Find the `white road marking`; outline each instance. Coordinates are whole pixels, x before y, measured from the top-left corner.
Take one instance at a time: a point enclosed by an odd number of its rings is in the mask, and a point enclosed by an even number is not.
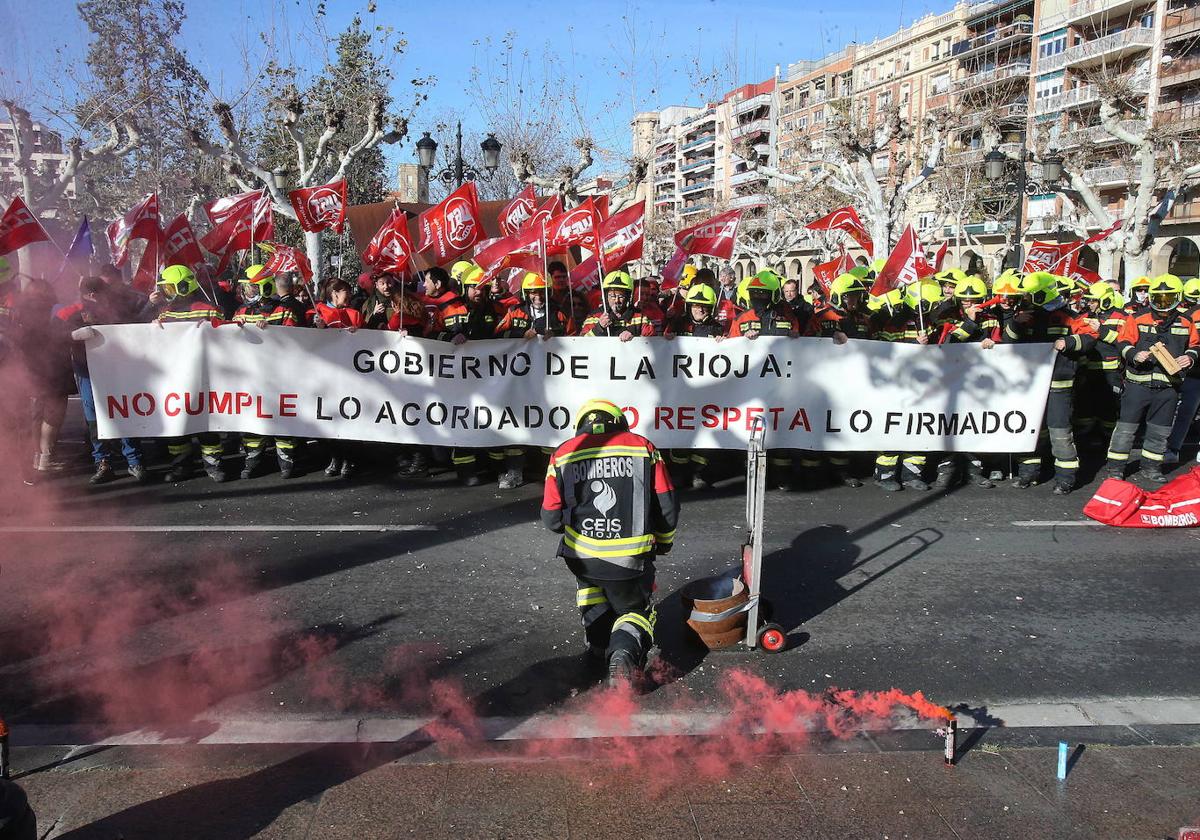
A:
[[[407,738],[422,741],[436,740],[423,728],[440,719],[425,716],[318,718],[282,716],[271,718],[198,718],[190,724],[152,725],[130,730],[104,725],[65,725],[37,724],[13,726],[11,738],[16,746],[75,745],[252,744],[383,743]],[[718,735],[729,731],[729,717],[719,712],[645,712],[605,720],[592,715],[542,713],[521,717],[490,717],[477,720],[479,741],[493,741]],[[1200,698],[1154,698],[1132,697],[1062,702],[1049,701],[981,706],[978,725],[1003,728],[1134,727],[1141,725],[1200,725]],[[860,732],[903,731],[934,731],[939,722],[906,715],[889,722],[877,722],[864,727]],[[772,731],[819,734],[824,731],[820,721],[812,722],[797,718],[793,725]],[[960,730],[977,725],[968,713],[957,713]],[[751,727],[748,732],[763,732],[762,727]]]
[[[1101,523],[1090,520],[1073,520],[1065,521],[1043,520],[1030,520],[1028,521],[1015,521],[1011,522],[1012,525],[1020,527],[1053,527],[1057,526],[1070,527],[1086,527],[1090,526],[1101,527],[1106,527]]]
[[[425,532],[438,530],[438,526],[422,524],[404,525],[348,525],[336,524],[314,525],[287,523],[260,525],[229,525],[222,522],[205,525],[123,525],[0,526],[0,533],[161,533],[184,532],[207,533],[242,532],[393,532],[419,531]]]

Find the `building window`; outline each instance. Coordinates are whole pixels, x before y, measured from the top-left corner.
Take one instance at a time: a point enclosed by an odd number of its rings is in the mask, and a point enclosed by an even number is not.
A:
[[[1063,93],[1063,74],[1060,73],[1055,75],[1047,77],[1039,78],[1035,84],[1035,99],[1040,100]]]
[[[1059,54],[1066,49],[1067,36],[1065,30],[1049,36],[1042,36],[1038,49],[1038,57],[1044,59]]]
[[[938,213],[930,211],[928,212],[923,212],[918,215],[918,230],[924,231],[936,224],[938,217]]]
[[[944,72],[932,78],[932,92],[934,95],[945,93],[950,89],[951,78],[949,72]]]

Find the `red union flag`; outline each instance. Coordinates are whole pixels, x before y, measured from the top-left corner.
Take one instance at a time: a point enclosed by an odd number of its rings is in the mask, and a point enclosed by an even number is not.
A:
[[[534,214],[537,204],[537,197],[532,185],[528,185],[500,210],[498,217],[499,228],[503,236],[510,236],[519,232],[524,222]]]
[[[644,220],[645,202],[638,202],[601,222],[598,229],[600,242],[601,259],[604,266],[613,268],[642,257],[644,246]]]
[[[476,253],[475,260],[485,271],[489,279],[500,271],[510,268],[521,268],[541,274],[544,272],[544,247],[541,227],[528,229],[516,235],[498,240],[484,249]]]
[[[437,263],[445,263],[459,256],[484,237],[483,224],[479,216],[478,197],[474,182],[468,181],[458,188],[439,204],[418,216],[418,225],[420,233],[420,252],[432,249]]]
[[[949,245],[948,240],[943,242],[935,254],[933,266],[935,272],[941,271],[948,251]]]
[[[305,232],[317,232],[330,228],[340,234],[343,229],[347,199],[347,184],[343,179],[322,185],[294,190],[288,193],[289,200],[296,214],[298,223]]]
[[[205,206],[214,226],[200,239],[201,246],[211,253],[219,255],[218,273],[223,271],[236,251],[250,249],[255,242],[270,241],[274,236],[272,200],[266,190],[230,197],[239,200],[230,204],[223,204],[231,199],[222,199]]]
[[[854,266],[854,260],[848,255],[843,252],[840,256],[831,261],[815,265],[813,269],[814,277],[821,284],[827,298],[833,280],[842,274],[851,270]]]
[[[0,219],[0,254],[6,254],[19,249],[34,242],[49,241],[49,237],[40,223],[21,198],[17,195],[12,201]]]
[[[146,246],[131,280],[132,287],[140,292],[147,293],[153,290],[160,274],[165,265],[162,259],[165,252],[162,232],[157,230],[155,235],[146,238]]]
[[[173,265],[177,264],[194,267],[203,262],[204,258],[192,228],[185,215],[181,214],[172,220],[163,234],[163,247],[164,253],[162,261],[164,265]]]
[[[270,275],[282,273],[300,273],[303,277],[305,282],[311,282],[313,274],[308,258],[304,252],[294,247],[272,242],[263,242],[259,246],[271,256],[264,266],[264,271]]]
[[[731,259],[741,216],[741,210],[732,210],[675,233],[675,244],[687,254],[704,254],[723,259]]]
[[[1052,271],[1070,251],[1077,247],[1074,243],[1051,243],[1035,241],[1028,248],[1022,271],[1027,272]]]
[[[610,196],[606,193],[594,196],[594,203],[600,219],[603,220],[609,218],[610,206]]]
[[[547,253],[562,252],[575,245],[594,250],[596,246],[596,231],[598,219],[594,201],[590,197],[579,205],[563,212],[547,221],[545,225],[545,238]]]
[[[539,228],[543,222],[547,222],[553,217],[560,213],[562,206],[560,197],[555,195],[545,201],[523,224],[522,230],[534,228]]]
[[[833,211],[825,216],[805,226],[809,230],[841,230],[847,233],[872,257],[874,253],[872,240],[853,207],[847,206]]]
[[[1101,280],[1100,275],[1080,265],[1078,261],[1079,251],[1078,249],[1067,256],[1057,270],[1062,274],[1078,282],[1090,285]]]
[[[663,267],[662,272],[663,281],[661,287],[664,291],[669,290],[677,286],[681,278],[684,267],[687,263],[688,254],[682,247],[678,247]]]
[[[1083,244],[1091,244],[1106,239],[1122,227],[1123,222],[1119,217],[1111,226],[1087,238]]]
[[[411,260],[414,249],[408,230],[407,214],[399,208],[394,208],[385,223],[376,233],[363,253],[361,261],[379,271],[401,274],[405,272]]]
[[[896,288],[915,282],[921,278],[920,263],[924,261],[916,235],[910,224],[905,229],[896,245],[878,274],[871,289],[871,294],[878,296]]]
[[[138,239],[149,239],[160,235],[158,199],[156,193],[151,193],[125,213],[123,217],[111,223],[105,231],[113,264],[118,267],[124,266],[128,260],[128,247],[131,241]]]

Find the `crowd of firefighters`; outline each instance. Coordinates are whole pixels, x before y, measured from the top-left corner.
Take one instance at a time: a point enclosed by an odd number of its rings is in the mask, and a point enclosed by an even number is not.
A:
[[[881,295],[870,294],[880,264],[860,266],[806,292],[768,269],[736,282],[731,274],[688,265],[670,289],[653,276],[635,281],[626,270],[610,271],[587,292],[571,286],[566,264],[551,261],[544,273],[523,271],[494,277],[466,259],[447,270],[431,268],[408,280],[389,273],[362,274],[355,283],[333,278],[317,291],[292,274],[273,275],[253,264],[234,283],[206,283],[185,265],[167,266],[149,297],[128,288],[114,269],[80,280],[78,302],[54,308],[51,321],[63,329],[27,342],[44,349],[58,334],[76,335],[61,358],[37,351],[39,366],[59,365],[42,377],[55,398],[64,379],[77,387],[91,434],[95,484],[114,479],[118,450],[136,480],[148,479],[139,440],[100,441],[79,328],[102,323],[206,321],[240,326],[391,330],[455,343],[491,339],[594,335],[618,338],[696,336],[718,341],[773,336],[823,336],[838,344],[862,340],[925,344],[978,341],[985,349],[1000,343],[1052,342],[1057,352],[1042,432],[1035,450],[1018,457],[1015,464],[988,463],[985,456],[941,456],[929,465],[924,454],[888,452],[875,455],[874,482],[884,490],[944,488],[964,479],[988,488],[1009,477],[1021,489],[1041,482],[1045,460],[1053,460],[1054,493],[1068,493],[1077,485],[1080,449],[1107,447],[1106,474],[1124,476],[1131,452],[1140,447],[1140,477],[1161,484],[1164,465],[1178,460],[1200,403],[1196,318],[1200,309],[1200,279],[1183,280],[1170,274],[1135,279],[1125,294],[1112,282],[1083,285],[1053,273],[1006,270],[990,282],[953,267]],[[463,483],[475,486],[493,474],[502,490],[523,484],[526,452],[519,448],[441,452],[423,446],[403,446],[395,464],[401,476],[420,479],[447,456]],[[811,489],[832,481],[860,487],[852,455],[777,450],[771,456],[771,484]],[[202,469],[215,481],[225,481],[226,441],[213,433],[166,441],[168,482],[191,476],[198,442]],[[675,450],[667,455],[677,486],[704,488],[721,473],[712,452]],[[52,469],[52,446],[63,417],[52,399],[45,399],[36,419],[34,469]],[[349,477],[362,457],[362,444],[328,441],[326,475]],[[265,472],[270,439],[242,434],[242,479]],[[19,309],[13,271],[0,264],[0,317],[9,323]],[[297,441],[279,437],[273,439],[276,466],[285,479],[295,474]],[[36,298],[34,283],[20,297]]]

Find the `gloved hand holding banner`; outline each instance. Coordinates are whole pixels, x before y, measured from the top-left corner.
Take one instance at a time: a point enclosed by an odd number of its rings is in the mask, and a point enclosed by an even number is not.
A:
[[[99,327],[86,344],[101,438],[176,436],[206,431],[472,447],[557,444],[569,435],[573,416],[582,401],[600,394],[624,407],[634,430],[651,438],[661,448],[744,448],[755,417],[766,420],[768,446],[823,451],[906,451],[1027,452],[1035,447],[1052,372],[1053,348],[1046,344],[1001,345],[987,351],[976,344],[927,346],[858,341],[836,346],[830,339],[770,337],[715,342],[711,338],[641,339],[570,338],[475,341],[458,346],[381,331],[310,330],[138,324]]]

